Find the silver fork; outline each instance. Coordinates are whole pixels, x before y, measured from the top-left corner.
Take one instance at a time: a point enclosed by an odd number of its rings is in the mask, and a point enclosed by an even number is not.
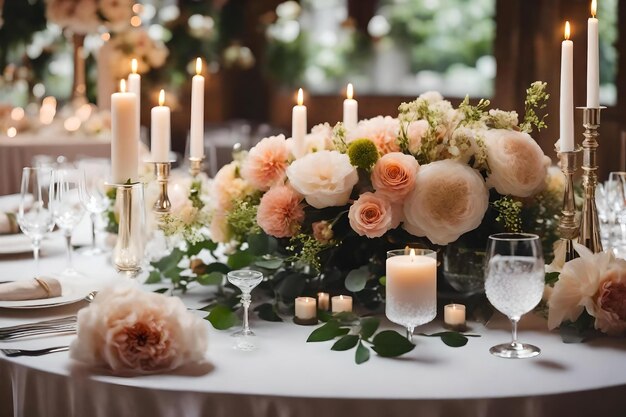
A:
[[[75,323],[78,317],[74,315],[75,316],[70,316],[53,319],[45,320],[37,322],[5,327],[0,328],[0,334],[8,333],[16,331],[29,330],[39,328],[43,328],[51,326],[69,323]]]
[[[26,331],[22,331],[5,334],[0,335],[0,341],[10,340],[35,336],[50,334],[74,333],[77,331],[77,327],[75,323],[71,323],[62,325],[45,328],[34,329]]]
[[[27,356],[39,356],[57,352],[68,351],[70,346],[57,346],[53,347],[35,350],[17,349],[0,349],[3,354],[8,357]]]

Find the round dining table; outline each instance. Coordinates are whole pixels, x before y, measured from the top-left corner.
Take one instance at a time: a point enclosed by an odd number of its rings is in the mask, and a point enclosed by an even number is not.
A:
[[[439,338],[415,336],[416,349],[397,359],[382,358],[373,353],[369,361],[357,366],[354,361],[354,351],[330,351],[332,342],[306,343],[307,337],[315,327],[295,325],[287,316],[283,322],[267,322],[253,317],[251,325],[257,336],[257,350],[244,352],[233,349],[232,330],[218,331],[206,321],[209,343],[205,361],[162,374],[135,376],[116,375],[107,369],[95,368],[71,359],[67,351],[36,357],[6,357],[0,353],[0,416],[66,417],[71,416],[113,416],[158,417],[173,416],[250,417],[445,416],[541,417],[546,416],[626,416],[626,339],[599,337],[584,343],[564,344],[557,332],[549,332],[542,317],[528,313],[520,322],[520,340],[540,346],[542,352],[537,358],[518,360],[497,358],[489,353],[490,346],[510,340],[510,324],[504,316],[496,315],[487,324],[469,323],[471,333],[479,335],[460,348],[447,347]],[[111,264],[110,255],[90,257],[76,254],[73,263],[85,277],[73,278],[72,285],[85,291],[96,290],[128,279],[117,275]],[[90,305],[86,300],[56,307],[24,309],[0,308],[0,327],[71,315]],[[7,253],[5,249],[0,257],[0,281],[30,279],[35,274],[31,253]],[[52,232],[43,245],[40,269],[43,275],[54,275],[65,267],[63,237]],[[11,348],[36,349],[70,344],[76,336],[71,334],[38,337],[0,342],[0,349]],[[188,307],[203,317],[208,313],[196,310],[205,305],[211,288],[196,286],[180,296]],[[416,333],[442,331],[441,317],[419,328]],[[146,291],[169,286],[164,284],[143,285]],[[84,244],[87,240],[78,232],[74,244]],[[381,326],[402,331],[399,327],[384,321]],[[6,236],[0,236],[0,247]]]

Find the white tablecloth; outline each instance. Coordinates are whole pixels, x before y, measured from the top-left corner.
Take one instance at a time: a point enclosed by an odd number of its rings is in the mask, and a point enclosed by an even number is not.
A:
[[[253,319],[252,326],[258,337],[259,349],[253,352],[233,351],[230,331],[216,331],[207,323],[211,343],[206,355],[208,364],[180,370],[171,374],[134,377],[116,377],[103,370],[91,370],[70,359],[67,352],[38,357],[7,358],[0,355],[0,416],[190,416],[236,417],[241,416],[416,416],[624,416],[626,408],[626,340],[603,338],[584,344],[563,344],[557,334],[546,332],[544,320],[530,315],[522,320],[520,336],[523,341],[535,344],[543,350],[538,358],[523,360],[500,359],[488,354],[489,346],[509,340],[511,327],[503,317],[494,318],[487,328],[474,323],[472,331],[483,336],[471,339],[465,347],[455,349],[444,346],[439,339],[416,337],[417,349],[399,359],[384,359],[373,355],[369,362],[358,366],[353,363],[354,352],[330,352],[331,342],[304,343],[313,328],[286,323],[271,323]],[[87,303],[42,310],[0,310],[0,326],[4,326],[74,313]],[[89,258],[75,255],[76,268],[89,274],[89,284],[95,288],[105,281],[117,279],[106,258]],[[62,239],[56,236],[46,244],[41,261],[42,271],[60,271],[64,264]],[[19,260],[0,259],[1,280],[29,278],[33,267],[31,259],[27,257]],[[57,336],[0,343],[0,348],[41,348],[69,343],[74,336]],[[199,287],[184,298],[189,307],[199,307],[208,290]],[[417,331],[434,332],[442,329],[438,320]]]

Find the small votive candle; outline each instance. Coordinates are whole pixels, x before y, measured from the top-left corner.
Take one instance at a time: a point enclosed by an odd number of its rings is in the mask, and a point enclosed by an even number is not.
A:
[[[323,292],[319,292],[317,295],[318,308],[319,310],[328,311],[330,308],[330,298],[328,293]]]
[[[444,306],[444,325],[450,329],[459,330],[464,330],[466,327],[466,309],[465,305],[459,304],[451,304]]]
[[[331,298],[332,304],[332,313],[348,312],[352,312],[352,296],[338,295],[340,296],[335,296]]]
[[[317,306],[316,299],[311,297],[297,297],[295,300],[295,313],[294,322],[297,324],[301,324],[305,325],[310,324],[317,324]]]

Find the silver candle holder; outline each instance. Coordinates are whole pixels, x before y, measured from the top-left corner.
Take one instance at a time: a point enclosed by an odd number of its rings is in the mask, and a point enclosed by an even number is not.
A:
[[[566,247],[566,261],[570,261],[576,257],[573,243],[579,234],[579,227],[576,216],[575,196],[573,182],[573,177],[577,168],[577,160],[581,150],[579,150],[561,152],[557,150],[557,154],[560,160],[560,167],[565,177],[565,186],[561,216],[559,222],[559,234]]]
[[[190,175],[195,178],[202,171],[202,167],[204,159],[204,157],[196,158],[198,157],[189,157],[190,166],[189,171]]]
[[[156,179],[159,186],[159,195],[153,207],[153,210],[156,214],[161,215],[169,213],[171,209],[171,203],[168,196],[168,181],[171,169],[171,161],[169,162],[153,162],[155,169]]]
[[[584,140],[582,144],[583,152],[583,162],[582,166],[583,172],[582,182],[584,194],[579,236],[577,241],[595,253],[601,252],[603,249],[600,236],[599,221],[595,199],[596,187],[598,182],[597,169],[597,153],[599,133],[601,111],[604,107],[591,108],[589,107],[580,107],[583,111]]]
[[[113,262],[117,271],[125,273],[130,278],[135,278],[141,270],[141,264],[143,260],[144,245],[143,236],[145,221],[145,212],[144,205],[143,184],[139,182],[134,183],[120,184],[110,184],[116,188],[116,204],[119,209],[119,224],[117,241],[113,253]]]

